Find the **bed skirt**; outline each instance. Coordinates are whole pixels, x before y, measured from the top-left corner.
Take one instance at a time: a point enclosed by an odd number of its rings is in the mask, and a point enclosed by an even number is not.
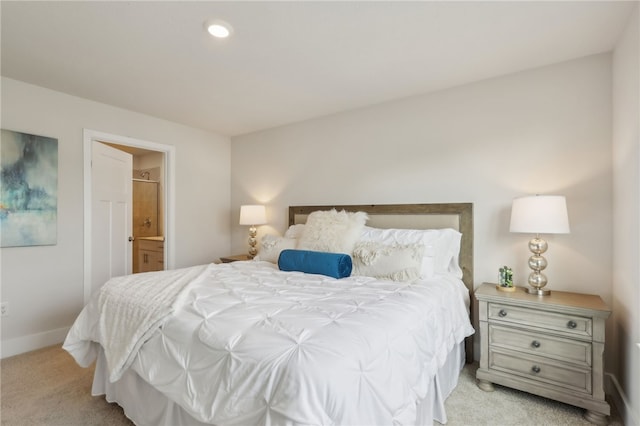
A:
[[[106,400],[111,403],[116,403],[122,407],[126,416],[139,426],[193,426],[202,426],[206,424],[195,419],[177,404],[170,400],[138,376],[136,372],[131,369],[126,370],[121,379],[113,383],[108,380],[109,375],[103,351],[101,350],[96,363],[92,393],[95,396],[105,395]],[[447,421],[444,403],[446,399],[457,385],[460,372],[464,366],[465,360],[464,341],[455,346],[449,353],[444,365],[439,369],[431,383],[428,394],[418,407],[416,425],[432,425],[434,420],[445,425]]]

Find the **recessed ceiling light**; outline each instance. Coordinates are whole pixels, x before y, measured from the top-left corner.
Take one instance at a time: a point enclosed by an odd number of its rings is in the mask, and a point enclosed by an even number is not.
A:
[[[209,21],[204,24],[208,32],[213,36],[217,38],[226,38],[231,35],[232,29],[230,25],[221,21],[218,20],[214,21]]]

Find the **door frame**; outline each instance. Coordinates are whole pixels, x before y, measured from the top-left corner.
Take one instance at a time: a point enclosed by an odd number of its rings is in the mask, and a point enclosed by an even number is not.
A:
[[[175,150],[174,146],[91,130],[83,128],[84,168],[84,245],[83,251],[84,257],[84,304],[90,300],[92,285],[91,281],[92,263],[91,259],[92,243],[92,169],[91,165],[92,159],[92,148],[93,142],[103,142],[146,149],[163,153],[164,157],[165,180],[164,185],[164,200],[163,204],[164,212],[164,234],[165,238],[164,251],[165,265],[166,269],[173,269],[175,265],[175,158]]]

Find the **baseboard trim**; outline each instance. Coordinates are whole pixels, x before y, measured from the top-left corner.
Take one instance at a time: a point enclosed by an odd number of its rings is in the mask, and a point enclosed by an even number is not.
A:
[[[614,405],[622,418],[624,424],[629,425],[636,425],[640,424],[639,417],[633,410],[630,402],[628,398],[617,379],[616,376],[610,373],[604,373],[607,377],[607,386],[608,390],[607,393],[611,396],[611,401]]]
[[[69,331],[70,327],[66,327],[39,333],[33,334],[12,339],[2,340],[0,346],[0,358],[6,358],[12,356],[17,355],[57,344],[61,344],[64,340]]]

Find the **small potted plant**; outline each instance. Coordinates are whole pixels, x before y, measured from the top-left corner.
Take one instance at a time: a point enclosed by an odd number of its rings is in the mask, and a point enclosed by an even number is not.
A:
[[[499,284],[500,285],[496,286],[498,290],[512,292],[516,290],[516,288],[513,284],[513,273],[511,268],[506,266],[502,266],[504,267],[499,268]]]

